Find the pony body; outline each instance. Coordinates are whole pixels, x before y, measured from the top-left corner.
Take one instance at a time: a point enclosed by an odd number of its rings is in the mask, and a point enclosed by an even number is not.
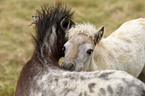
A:
[[[125,23],[118,29],[109,36],[107,38],[103,39],[99,42],[98,46],[95,47],[94,52],[92,55],[92,60],[89,69],[93,71],[94,70],[102,70],[109,69],[122,70],[127,72],[131,74],[136,77],[140,74],[144,66],[145,61],[144,57],[145,59],[145,19],[143,18],[139,18],[141,19],[132,20]],[[95,65],[96,65],[96,67],[92,66]]]
[[[90,72],[74,72],[62,71],[54,70],[49,68],[49,71],[46,71],[43,73],[35,76],[33,79],[37,85],[33,85],[31,91],[31,96],[111,96],[144,96],[144,92],[145,88],[144,83],[143,83],[127,73],[122,71],[109,70]]]
[[[138,77],[142,70],[144,66],[145,60],[145,35],[145,20],[144,18],[140,18],[138,19],[132,20],[127,22],[120,26],[120,28],[119,28],[109,36],[106,38],[102,38],[103,33],[100,34],[95,28],[93,25],[89,24],[79,24],[74,27],[71,28],[68,32],[68,36],[70,40],[64,45],[68,45],[64,47],[71,45],[74,47],[72,49],[70,48],[66,48],[64,64],[62,62],[62,67],[68,70],[68,68],[69,62],[68,64],[65,62],[70,60],[78,63],[74,66],[80,65],[79,64],[83,66],[79,71],[86,71],[105,70],[111,69],[114,70],[120,70],[125,71],[136,77]],[[80,34],[84,34],[87,36],[85,37],[89,39],[92,41],[96,42],[95,46],[92,42],[91,46],[92,45],[96,47],[92,47],[93,51],[93,53],[89,56],[85,56],[85,53],[84,54],[79,51],[81,51],[81,47],[78,47],[78,54],[76,58],[73,58],[73,56],[68,58],[67,55],[69,52],[69,50],[73,50],[77,46],[74,46],[74,43],[72,43],[72,39],[80,38]],[[79,56],[84,56],[83,58],[88,57],[86,61],[81,61],[79,58]],[[98,35],[97,40],[99,41],[93,41],[97,38],[95,38],[95,34],[96,34]],[[76,70],[74,67],[74,71],[78,71],[76,67]],[[104,32],[103,26],[101,30],[101,33],[103,29]],[[85,38],[83,38],[83,42],[85,41]],[[76,43],[78,42],[76,39]],[[71,43],[71,44],[67,44],[67,43]],[[86,46],[84,45],[84,47],[88,47]],[[82,45],[79,46],[83,46],[83,44]]]
[[[63,49],[62,51],[63,46],[66,41],[65,37],[65,33],[73,24],[73,23],[70,18],[71,18],[71,13],[67,10],[62,10],[63,7],[61,7],[57,5],[58,6],[52,7],[54,8],[50,7],[47,9],[42,9],[43,13],[39,12],[38,18],[40,18],[35,22],[36,24],[36,29],[37,33],[35,38],[34,36],[35,44],[35,50],[33,55],[30,61],[27,62],[23,68],[18,81],[15,96],[111,96],[144,96],[145,94],[145,84],[140,81],[127,73],[122,71],[109,70],[92,72],[72,72],[66,71],[62,69],[58,66],[58,59],[62,57],[63,55]]]

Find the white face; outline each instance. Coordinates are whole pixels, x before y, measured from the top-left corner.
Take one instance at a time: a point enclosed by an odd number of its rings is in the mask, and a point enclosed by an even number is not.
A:
[[[90,37],[89,39],[86,35],[78,35],[77,37],[73,38],[72,38],[67,42],[66,43],[64,46],[65,48],[65,54],[64,61],[61,65],[61,67],[62,67],[67,70],[76,71],[80,71],[84,69],[82,68],[84,68],[88,65],[85,65],[87,61],[91,58],[91,55],[93,51],[94,47],[93,40],[92,41]]]

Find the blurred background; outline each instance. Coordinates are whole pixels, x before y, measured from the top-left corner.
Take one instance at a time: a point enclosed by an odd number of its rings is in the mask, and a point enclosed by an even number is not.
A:
[[[32,16],[35,16],[36,12],[37,9],[41,9],[40,5],[41,6],[48,6],[55,3],[57,1],[53,0],[0,0],[0,96],[14,96],[14,94],[18,77],[23,66],[31,57],[33,52],[33,41],[31,35],[35,33],[34,25],[30,26],[33,21]],[[145,18],[145,1],[143,0],[60,0],[58,1],[62,1],[72,7],[72,10],[75,11],[74,18],[75,22],[80,23],[87,22],[85,23],[89,22],[93,24],[98,28],[103,25],[105,26],[105,37],[106,37],[114,31],[123,23],[129,20],[138,18],[143,17]]]

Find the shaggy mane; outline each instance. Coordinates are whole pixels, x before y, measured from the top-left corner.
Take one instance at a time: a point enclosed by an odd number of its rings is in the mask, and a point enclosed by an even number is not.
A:
[[[97,31],[94,25],[93,25],[89,23],[86,23],[82,24],[77,24],[68,31],[67,34],[69,38],[69,39],[75,36],[76,36],[81,33],[88,35],[87,36],[92,38],[93,39],[94,39],[94,35],[95,35]]]
[[[73,12],[70,12],[71,8],[69,8],[65,5],[59,3],[54,6],[46,7],[42,7],[42,9],[41,11],[37,10],[37,15],[35,17],[39,20],[35,20],[36,28],[36,36],[33,36],[35,43],[35,54],[39,55],[39,59],[40,57],[44,63],[46,60],[44,61],[44,58],[48,57],[48,55],[51,56],[55,56],[53,57],[57,59],[59,58],[60,50],[62,50],[62,48],[63,44],[59,44],[62,43],[60,42],[65,43],[65,41],[66,41],[64,37],[65,36],[65,32],[60,28],[60,22],[64,19],[66,18],[71,19]]]

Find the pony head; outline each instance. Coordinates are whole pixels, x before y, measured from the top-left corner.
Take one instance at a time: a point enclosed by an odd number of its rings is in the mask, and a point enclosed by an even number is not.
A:
[[[89,24],[79,24],[73,27],[69,30],[67,35],[68,35],[69,40],[65,43],[64,48],[65,52],[64,61],[61,65],[61,67],[67,70],[76,71],[83,71],[83,69],[89,65],[86,65],[90,60],[94,49],[95,47],[100,41],[103,36],[104,32],[104,27],[99,28],[101,29],[96,30],[96,29],[93,25]]]

